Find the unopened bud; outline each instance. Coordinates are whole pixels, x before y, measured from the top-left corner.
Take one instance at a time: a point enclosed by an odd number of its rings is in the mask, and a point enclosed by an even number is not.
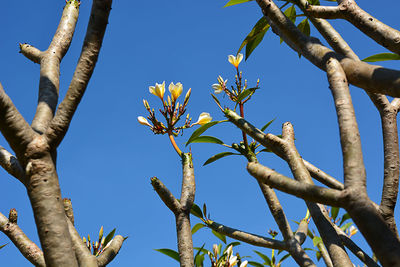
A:
[[[184,101],[184,102],[185,107],[188,102],[191,94],[191,89],[190,87],[187,93],[186,93]]]
[[[172,106],[171,101],[171,99],[169,95],[168,96],[168,105],[171,106]]]
[[[146,110],[150,111],[150,107],[147,101],[148,100],[143,99],[143,103],[146,109]]]

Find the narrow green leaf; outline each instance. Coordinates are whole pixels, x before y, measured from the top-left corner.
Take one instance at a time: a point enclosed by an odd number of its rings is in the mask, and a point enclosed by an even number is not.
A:
[[[279,263],[281,263],[282,262],[291,256],[289,253],[285,255],[279,260],[278,264]]]
[[[340,227],[343,231],[345,231],[354,223],[351,222],[349,222],[344,225]]]
[[[105,237],[104,246],[104,247],[112,240],[116,231],[116,228],[115,228]]]
[[[322,242],[322,241],[321,237],[315,236],[314,236],[313,240],[312,238],[313,244],[315,247],[320,243]]]
[[[317,261],[321,261],[320,260],[322,257],[322,255],[320,251],[317,251],[316,254]]]
[[[213,94],[211,94],[212,97],[219,107],[220,106],[221,106],[220,102],[217,97]]]
[[[339,225],[340,227],[343,223],[349,219],[351,219],[350,215],[347,213],[345,213],[342,217],[341,221],[340,221]]]
[[[240,155],[240,154],[229,152],[223,152],[218,154],[217,154],[209,158],[203,165],[204,166],[213,162],[224,157],[232,155]]]
[[[205,202],[203,205],[203,214],[206,215],[207,215],[207,208]]]
[[[294,5],[291,6],[287,9],[284,11],[284,13],[293,23],[295,23],[296,17],[296,10]]]
[[[258,152],[266,152],[271,153],[272,151],[266,148],[263,149]]]
[[[213,230],[212,229],[212,233],[225,244],[226,244],[226,236],[217,232]]]
[[[194,226],[193,227],[191,233],[192,231],[192,235],[194,234],[199,230],[205,227],[206,226],[201,223],[198,223]]]
[[[211,136],[199,136],[191,141],[191,143],[210,143],[221,144],[225,144],[221,140],[215,137]]]
[[[203,247],[194,247],[192,248],[198,251],[197,253],[198,255],[200,251],[201,252],[206,254],[211,251],[208,251],[210,250],[204,249],[205,243],[201,246]]]
[[[264,267],[264,265],[260,263],[253,261],[248,261],[248,265],[251,265],[257,267]]]
[[[179,262],[180,262],[180,260],[179,253],[173,250],[169,249],[155,249],[155,251],[157,251],[166,255],[174,259]]]
[[[271,266],[271,262],[270,258],[266,255],[258,251],[254,250],[254,252],[262,258],[265,262],[264,264],[266,264],[270,266]]]
[[[308,36],[310,36],[310,25],[308,19],[309,18],[306,18],[298,24],[297,28],[304,34]]]
[[[227,7],[239,4],[243,4],[242,3],[253,1],[251,0],[231,0],[223,7]]]
[[[198,254],[200,255],[196,255],[195,258],[195,267],[203,267],[204,265],[204,254]]]
[[[192,140],[196,139],[198,137],[204,132],[211,127],[217,124],[222,122],[226,122],[228,120],[224,120],[222,121],[212,121],[203,125],[199,128],[193,132],[193,133],[190,137],[186,144],[186,146],[192,142]]]
[[[251,31],[246,37],[239,48],[237,53],[239,53],[242,49],[249,44],[249,49],[247,46],[245,50],[251,50],[251,51],[246,51],[246,60],[254,49],[258,44],[259,44],[270,27],[265,17],[264,16],[260,19],[259,19]]]
[[[338,215],[340,208],[338,207],[332,207],[331,210],[331,216],[334,221],[335,221]]]
[[[396,60],[400,60],[400,55],[392,53],[381,53],[379,54],[375,54],[377,55],[370,56],[362,60],[362,61],[367,62],[376,62],[381,61]]]
[[[308,0],[308,2],[312,5],[320,5],[320,1],[318,0]]]
[[[241,243],[237,241],[233,241],[235,242],[232,242],[226,245],[226,247],[223,252],[225,252],[229,246],[235,247],[236,246],[240,245]]]
[[[0,249],[4,248],[8,243],[5,244],[0,246]]]
[[[266,129],[273,123],[276,118],[273,119],[266,124],[261,128],[261,131],[265,131],[265,129]]]
[[[239,95],[237,98],[236,102],[238,103],[243,100],[248,96],[254,93],[257,88],[248,88],[250,89],[243,90]]]
[[[203,215],[201,210],[199,206],[194,203],[193,203],[192,207],[190,213],[191,211],[191,214],[199,218],[203,218]]]

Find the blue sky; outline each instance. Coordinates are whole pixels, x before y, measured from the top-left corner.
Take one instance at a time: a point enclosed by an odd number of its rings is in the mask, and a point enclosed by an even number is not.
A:
[[[148,92],[148,87],[158,82],[182,82],[185,90],[193,88],[188,110],[195,121],[201,112],[208,111],[217,121],[224,118],[210,97],[211,87],[219,74],[232,83],[235,69],[227,62],[227,55],[234,54],[249,31],[262,15],[255,1],[224,9],[225,0],[179,1],[114,1],[113,7],[99,60],[86,93],[73,120],[70,130],[59,148],[58,167],[63,196],[72,199],[78,231],[83,235],[96,236],[100,227],[104,225],[106,233],[116,227],[118,233],[129,237],[111,266],[178,266],[177,262],[153,250],[157,248],[176,248],[175,224],[173,215],[161,201],[150,185],[150,177],[158,176],[177,197],[180,191],[181,171],[179,158],[164,136],[154,135],[146,128],[137,123],[136,116],[147,116],[141,100],[146,98],[152,107],[158,105],[159,100]],[[246,117],[255,125],[260,127],[270,120],[276,118],[269,130],[279,135],[282,122],[291,121],[295,128],[297,148],[304,158],[341,180],[342,172],[337,122],[325,74],[307,61],[300,58],[269,31],[264,40],[247,61],[239,65],[251,85],[260,77],[260,88],[246,108]],[[3,1],[0,19],[2,39],[0,43],[0,80],[4,88],[28,122],[32,121],[35,109],[39,76],[39,65],[32,63],[18,53],[18,43],[26,42],[42,50],[46,49],[58,24],[64,1],[22,1]],[[226,150],[214,144],[192,144],[197,186],[196,204],[206,203],[212,219],[218,222],[251,232],[266,235],[269,229],[278,229],[269,212],[255,180],[245,171],[246,159],[238,157],[229,157],[204,167],[201,166],[210,156]],[[383,172],[382,142],[379,115],[362,89],[350,87],[360,129],[368,178],[368,189],[372,199],[379,203]],[[6,215],[11,207],[19,211],[19,224],[28,236],[38,243],[32,212],[26,192],[20,183],[1,170],[0,175],[0,212]],[[81,12],[72,45],[61,66],[60,101],[64,95],[78,58],[86,27],[92,1],[81,1]],[[349,23],[334,21],[333,23],[361,58],[386,51],[364,36]],[[360,6],[394,28],[400,28],[398,17],[400,3],[392,0],[378,6],[371,1],[360,1]],[[282,193],[277,193],[289,220],[299,220],[307,213],[304,203],[300,200]],[[0,260],[3,266],[31,266],[10,243],[0,251]],[[212,128],[207,133],[217,136],[228,144],[239,141],[241,134],[234,126],[227,124]],[[259,157],[262,163],[286,175],[291,175],[285,163],[270,154]],[[202,229],[194,237],[195,245],[209,248],[218,241],[208,229]],[[257,259],[252,250],[256,249],[268,254],[268,250],[243,245],[238,251],[243,255],[250,255]],[[183,148],[192,131],[188,130],[176,141]],[[9,242],[5,235],[0,235],[0,244]],[[397,68],[399,62],[389,62],[386,66]],[[358,233],[353,239],[364,242]],[[193,217],[192,225],[200,221]],[[0,144],[7,147],[2,138]]]

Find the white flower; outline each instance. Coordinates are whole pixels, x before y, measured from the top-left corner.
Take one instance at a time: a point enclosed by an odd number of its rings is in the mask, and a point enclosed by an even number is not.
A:
[[[147,121],[147,119],[142,116],[138,116],[137,119],[140,124],[145,125],[151,127],[153,126]]]
[[[175,102],[177,98],[181,95],[183,88],[182,84],[179,82],[174,85],[175,84],[171,82],[169,86],[169,90],[171,94],[172,102]]]
[[[163,98],[165,91],[165,81],[161,84],[156,83],[156,85],[154,86],[149,86],[149,92],[152,94],[157,96],[161,99],[163,99]]]
[[[222,77],[220,76],[218,76],[217,81],[218,79],[218,83],[212,85],[213,90],[214,88],[214,93],[217,94],[221,93],[222,92],[223,92],[225,85],[226,87],[227,80],[224,81]]]
[[[240,267],[247,267],[248,261],[246,260],[247,261],[243,261],[240,265]]]
[[[203,125],[211,121],[212,119],[212,118],[209,113],[205,112],[204,112],[200,114],[197,122],[192,125],[200,124],[198,125]]]
[[[229,266],[233,266],[237,264],[237,256],[233,256],[231,255],[229,259]]]
[[[238,53],[236,57],[232,55],[229,55],[228,57],[228,61],[234,66],[236,67],[234,68],[238,68],[238,66],[242,60],[243,58],[243,54],[239,53]]]
[[[350,237],[354,235],[358,232],[358,230],[355,226],[351,225],[353,226],[350,226],[349,231],[349,235],[348,233],[349,237]]]

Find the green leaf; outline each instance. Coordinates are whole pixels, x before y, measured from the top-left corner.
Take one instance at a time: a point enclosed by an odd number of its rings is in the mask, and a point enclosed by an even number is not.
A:
[[[310,36],[310,25],[308,19],[309,18],[305,18],[302,22],[299,23],[297,27],[301,32],[307,36]]]
[[[224,120],[222,121],[212,121],[203,125],[199,128],[193,132],[193,133],[190,137],[186,144],[186,146],[192,142],[192,140],[196,139],[198,137],[204,132],[211,127],[217,124],[222,122],[226,122],[228,120]]]
[[[212,229],[212,233],[225,244],[226,244],[226,236],[217,232],[213,230]]]
[[[116,231],[116,228],[115,228],[105,237],[104,246],[104,247],[112,240]]]
[[[196,255],[195,258],[195,267],[203,267],[204,265],[204,254],[198,254],[200,255]]]
[[[319,0],[308,0],[308,2],[312,5],[320,5],[320,4]]]
[[[248,265],[250,265],[258,267],[264,267],[264,265],[260,263],[253,261],[248,261]]]
[[[331,210],[331,216],[334,221],[335,221],[339,212],[340,208],[338,207],[332,207]]]
[[[202,219],[203,217],[202,211],[201,210],[199,206],[194,203],[193,203],[190,213],[195,216]]]
[[[179,262],[180,262],[180,260],[179,253],[173,250],[169,249],[155,249],[155,251],[157,251],[166,255],[174,259]]]
[[[266,148],[263,149],[258,152],[267,152],[271,153],[272,151]]]
[[[237,98],[236,102],[238,103],[243,100],[248,96],[254,93],[257,88],[248,88],[250,89],[243,90],[239,95]]]
[[[232,155],[240,155],[240,154],[229,152],[223,152],[218,154],[217,154],[209,158],[203,165],[204,166],[213,162],[224,157]]]
[[[202,252],[206,254],[211,251],[208,251],[210,250],[204,249],[205,243],[201,246],[203,247],[194,247],[192,248],[198,251],[197,254],[199,254],[199,252]]]
[[[258,45],[262,40],[265,34],[268,30],[270,26],[264,16],[260,19],[259,19],[251,31],[246,37],[239,48],[237,53],[239,53],[246,45],[246,55],[245,59],[247,60],[247,59],[250,55],[252,52]]]
[[[312,238],[313,244],[315,247],[319,245],[318,244],[322,242],[322,241],[321,237],[315,236],[314,236],[313,240]]]
[[[233,241],[235,242],[232,242],[226,245],[226,247],[224,251],[225,252],[229,246],[235,247],[236,246],[240,245],[241,243],[237,241]]]
[[[292,5],[292,6],[285,10],[284,13],[293,23],[295,23],[296,17],[296,10],[294,5]]]
[[[4,248],[8,243],[5,244],[0,246],[0,249]]]
[[[251,0],[231,0],[223,7],[227,7],[239,4],[243,4],[242,3],[253,1]]]
[[[193,227],[191,233],[192,231],[192,235],[194,234],[199,230],[205,227],[206,226],[201,223],[198,223]]]
[[[345,231],[354,223],[351,222],[349,222],[344,225],[340,227],[343,231]]]
[[[320,260],[322,256],[322,253],[319,251],[317,251],[316,254],[317,261],[321,261]]]
[[[267,129],[269,127],[276,118],[273,119],[266,124],[261,128],[262,129],[260,130],[264,132],[266,128]]]
[[[342,217],[341,222],[340,220],[339,226],[341,226],[346,220],[351,219],[350,215],[347,213],[345,213]]]
[[[279,263],[281,263],[282,262],[291,256],[289,253],[285,255],[279,260],[278,264]]]
[[[362,61],[367,62],[376,62],[381,61],[396,60],[400,60],[400,55],[392,53],[382,53],[378,54],[375,55],[371,56],[370,56],[364,59],[362,59]]]
[[[266,255],[258,251],[254,250],[254,252],[258,255],[265,261],[264,265],[267,264],[269,266],[273,265],[271,263],[271,262],[270,258]]]
[[[191,143],[210,143],[221,144],[225,144],[221,140],[215,137],[211,136],[199,136],[191,141]]]

